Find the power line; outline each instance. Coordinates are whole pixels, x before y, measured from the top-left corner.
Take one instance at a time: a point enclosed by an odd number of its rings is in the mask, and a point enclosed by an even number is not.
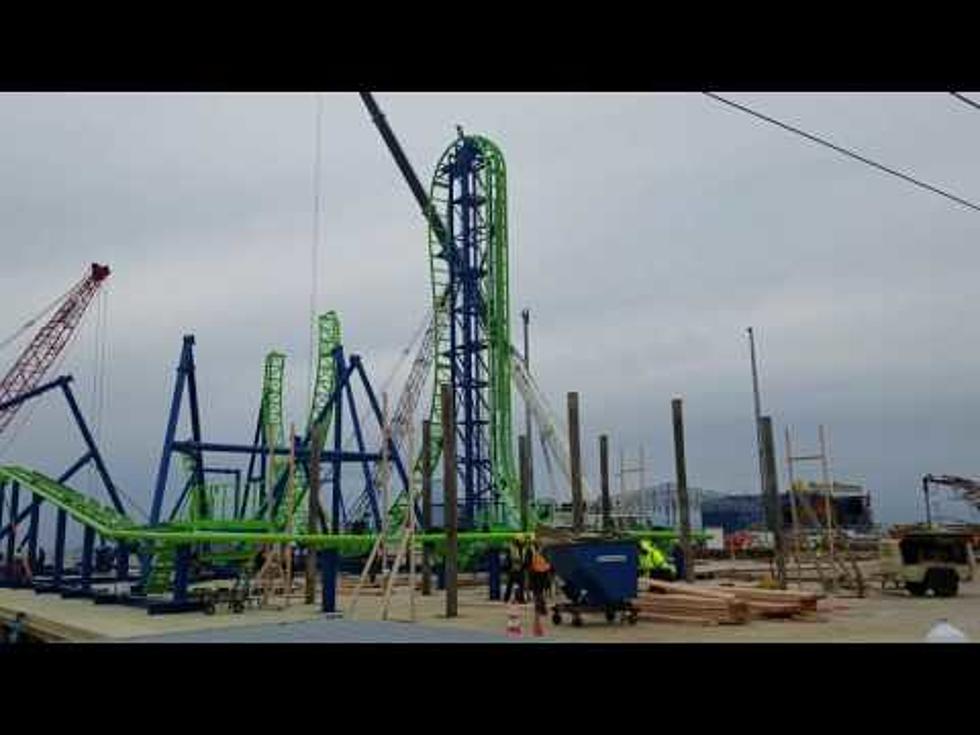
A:
[[[966,104],[978,109],[980,109],[980,104],[962,94],[955,92],[950,92],[951,95]]]
[[[811,134],[737,103],[710,92],[703,92],[706,96],[772,124],[806,138],[879,170],[902,179],[914,185],[944,197],[976,211],[980,211],[980,206],[953,194],[917,179],[909,175],[874,161],[817,136]]]

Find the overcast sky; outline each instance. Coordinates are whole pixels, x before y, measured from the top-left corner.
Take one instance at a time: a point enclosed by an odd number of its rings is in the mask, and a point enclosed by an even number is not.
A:
[[[597,435],[610,433],[614,458],[644,446],[652,480],[673,479],[670,398],[684,397],[689,483],[720,491],[758,492],[746,326],[757,327],[764,411],[773,415],[784,485],[783,428],[789,423],[802,450],[816,449],[818,423],[827,424],[835,477],[867,485],[881,521],[913,520],[921,515],[919,479],[926,472],[980,476],[977,321],[975,277],[980,260],[980,215],[696,94],[381,94],[377,97],[423,182],[459,125],[498,141],[508,166],[513,335],[519,339],[519,309],[532,309],[532,369],[562,418],[566,390],[580,391],[586,472],[597,487]],[[316,101],[312,95],[50,95],[0,94],[0,235],[4,256],[0,337],[5,337],[98,261],[112,266],[107,298],[109,362],[101,444],[118,485],[148,507],[182,335],[195,334],[205,437],[247,443],[254,427],[264,354],[273,347],[287,352],[287,420],[304,423],[307,379]],[[323,202],[318,307],[339,310],[347,350],[362,354],[376,385],[385,380],[425,314],[429,299],[425,226],[405,184],[355,93],[323,97]],[[731,94],[737,100],[971,199],[980,200],[980,113],[945,94]],[[58,474],[82,451],[61,401],[40,402],[0,458]],[[64,363],[87,413],[92,397],[96,312],[94,307]],[[0,355],[10,365],[23,340]]]

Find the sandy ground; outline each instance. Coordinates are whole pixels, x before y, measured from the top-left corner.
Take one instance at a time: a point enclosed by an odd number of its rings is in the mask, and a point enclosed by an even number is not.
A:
[[[639,622],[636,626],[607,622],[600,616],[586,616],[584,625],[577,629],[566,623],[556,627],[546,618],[544,642],[754,642],[920,642],[938,619],[945,618],[975,641],[980,641],[980,580],[963,584],[958,597],[946,599],[912,598],[904,592],[883,592],[874,586],[865,598],[832,597],[820,601],[822,622],[755,620],[743,625],[705,627],[692,625]],[[65,600],[53,595],[35,595],[31,590],[4,590],[0,590],[0,618],[9,619],[18,611],[26,612],[31,625],[47,630],[51,636],[75,641],[136,638],[179,632],[200,631],[231,626],[303,621],[322,617],[316,607],[294,602],[283,610],[251,609],[237,616],[222,610],[210,617],[198,612],[149,617],[144,610],[116,605],[95,605],[87,599]],[[458,618],[445,618],[443,593],[435,592],[431,597],[416,596],[415,623],[426,626],[455,628],[505,636],[508,614],[506,604],[488,601],[486,586],[460,589]],[[363,593],[352,615],[350,593],[346,589],[338,598],[345,620],[380,621],[381,597],[374,590]],[[408,591],[404,587],[395,591],[388,619],[402,622],[411,620]],[[522,632],[529,637],[534,617],[529,604],[522,609]]]

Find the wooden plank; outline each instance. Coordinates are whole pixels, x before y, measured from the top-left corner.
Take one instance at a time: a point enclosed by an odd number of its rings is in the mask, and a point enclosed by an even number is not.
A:
[[[711,618],[673,615],[643,612],[638,617],[640,621],[680,624],[690,624],[704,626],[715,626],[720,623],[716,620]]]
[[[678,594],[690,596],[696,596],[708,599],[721,599],[729,601],[736,599],[736,595],[732,592],[716,588],[689,584],[683,584],[666,582],[658,580],[649,580],[649,590],[654,592],[670,594]]]

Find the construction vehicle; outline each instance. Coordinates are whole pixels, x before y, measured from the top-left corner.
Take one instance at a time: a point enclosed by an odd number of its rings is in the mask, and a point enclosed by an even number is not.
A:
[[[892,537],[884,538],[879,542],[879,560],[883,591],[890,584],[898,588],[905,587],[913,597],[923,597],[931,590],[936,597],[952,597],[958,593],[960,582],[973,580],[976,564],[972,549],[970,535],[959,531],[925,525],[893,529]]]
[[[922,479],[922,485],[924,497],[926,514],[926,521],[927,525],[932,525],[932,518],[930,496],[930,485],[939,485],[951,488],[958,492],[959,496],[975,509],[980,510],[980,482],[959,476],[926,474]]]

